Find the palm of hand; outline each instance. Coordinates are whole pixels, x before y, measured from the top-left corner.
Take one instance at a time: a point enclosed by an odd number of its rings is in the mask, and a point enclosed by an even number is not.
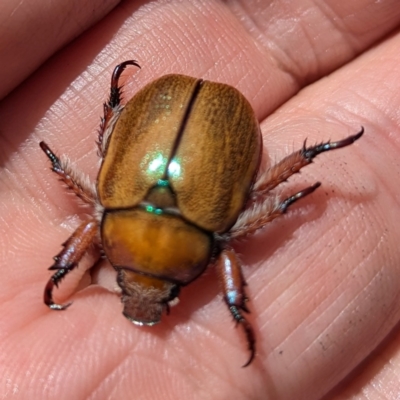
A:
[[[279,4],[259,9],[247,2],[247,14],[237,6],[230,9],[224,4],[192,5],[156,4],[132,14],[134,2],[127,2],[45,65],[0,104],[1,138],[0,204],[2,276],[1,379],[5,397],[27,398],[27,393],[40,393],[40,398],[160,398],[225,398],[318,399],[335,386],[375,349],[396,325],[400,317],[396,193],[397,164],[396,139],[399,123],[398,34],[382,40],[383,36],[400,24],[400,13],[396,1],[379,4],[357,0],[352,11],[337,3],[337,20],[313,7],[283,10]],[[118,297],[94,285],[74,295],[74,305],[67,312],[53,313],[43,306],[41,296],[48,274],[46,268],[84,213],[49,173],[47,161],[37,145],[43,138],[67,154],[94,179],[98,166],[94,142],[102,102],[106,99],[110,72],[116,63],[129,58],[139,59],[143,71],[126,81],[125,99],[153,78],[172,72],[228,82],[239,89],[251,102],[261,122],[265,146],[274,162],[301,145],[306,136],[310,143],[343,138],[364,125],[367,133],[356,146],[321,157],[298,178],[291,180],[290,189],[320,180],[324,187],[266,230],[238,246],[245,268],[252,322],[256,331],[259,351],[254,365],[244,370],[240,368],[246,355],[240,332],[234,326],[220,296],[212,269],[181,293],[181,302],[159,326],[141,329],[133,326],[122,317]],[[355,389],[367,391],[386,376],[371,375],[382,358],[397,359],[396,332],[367,365],[365,373],[347,382],[348,388],[337,388],[337,397],[349,398]],[[94,251],[82,262],[76,274],[64,282],[58,297],[74,287],[97,256]],[[105,267],[95,278],[112,286],[113,277]],[[87,57],[102,54],[87,70]],[[309,82],[314,83],[294,97]],[[117,28],[119,32],[105,45]],[[366,49],[380,40],[379,46]],[[83,283],[91,277],[85,273]],[[197,18],[187,19],[191,12]],[[187,26],[181,30],[182,19]]]

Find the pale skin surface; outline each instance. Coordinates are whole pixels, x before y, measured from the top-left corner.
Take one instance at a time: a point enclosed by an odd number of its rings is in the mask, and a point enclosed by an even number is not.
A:
[[[370,1],[364,0],[313,2],[216,2],[152,3],[143,6],[127,0],[93,28],[45,63],[0,104],[0,255],[1,259],[0,398],[81,399],[131,398],[150,399],[395,399],[400,391],[400,346],[398,324],[400,317],[399,175],[400,95],[400,8],[397,0]],[[122,317],[119,297],[95,284],[73,296],[74,304],[65,312],[50,311],[43,305],[42,295],[53,257],[86,213],[60,185],[38,143],[44,139],[57,154],[65,153],[94,180],[99,163],[94,142],[104,99],[108,96],[110,74],[117,63],[133,58],[143,66],[141,72],[131,67],[123,74],[126,99],[146,83],[166,73],[180,73],[228,83],[241,90],[253,106],[261,123],[265,147],[274,161],[301,147],[305,137],[310,143],[343,138],[365,127],[365,136],[350,147],[319,156],[302,174],[280,188],[287,195],[318,181],[323,183],[316,193],[296,204],[287,215],[267,226],[264,231],[236,246],[243,262],[258,350],[254,363],[246,369],[239,368],[248,357],[243,336],[235,327],[219,293],[216,274],[212,269],[182,292],[179,305],[157,327],[138,328]],[[54,20],[54,35],[50,29],[46,41],[38,41],[18,20],[8,19],[8,28],[0,24],[0,38],[18,31],[27,50],[38,47],[39,54],[50,54],[57,45],[59,27],[72,24],[74,14],[66,13],[64,21]],[[21,48],[0,48],[0,60],[6,60],[19,52],[19,62],[0,79],[3,93],[32,71]],[[54,294],[57,300],[75,290],[86,268],[94,264],[98,254],[93,250]],[[116,285],[106,264],[94,278],[111,287]],[[75,30],[75,35],[94,22],[88,17]],[[54,19],[44,20],[37,19],[38,26],[51,25]],[[80,286],[87,286],[92,278],[86,273]]]

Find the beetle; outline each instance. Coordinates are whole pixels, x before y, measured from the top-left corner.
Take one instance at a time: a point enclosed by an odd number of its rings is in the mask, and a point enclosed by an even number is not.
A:
[[[254,233],[271,221],[285,213],[292,204],[310,194],[320,186],[319,182],[286,198],[275,195],[271,197],[270,191],[309,164],[321,153],[350,145],[363,135],[363,128],[356,134],[336,142],[327,142],[312,146],[305,146],[263,172],[259,172],[262,150],[261,133],[257,119],[249,103],[239,91],[228,85],[176,74],[163,76],[141,89],[124,107],[121,103],[120,75],[129,64],[141,68],[135,60],[128,60],[116,66],[112,74],[110,96],[104,107],[104,115],[101,121],[98,142],[101,165],[95,184],[69,163],[66,157],[58,157],[44,141],[40,146],[50,160],[54,171],[70,190],[93,208],[93,215],[83,222],[67,240],[49,269],[56,271],[49,280],[44,291],[44,303],[52,309],[63,310],[71,304],[56,304],[53,299],[53,290],[65,276],[77,266],[91,244],[98,242],[105,256],[117,272],[117,282],[122,291],[123,315],[139,326],[159,323],[162,315],[177,298],[181,287],[187,285],[201,275],[209,264],[213,264],[218,270],[225,301],[233,318],[244,330],[250,355],[245,367],[252,362],[256,352],[254,331],[244,315],[248,313],[245,283],[240,262],[232,245],[234,240]]]

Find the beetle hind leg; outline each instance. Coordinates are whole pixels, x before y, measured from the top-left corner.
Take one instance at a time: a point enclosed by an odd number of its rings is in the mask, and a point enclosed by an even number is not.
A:
[[[224,294],[224,299],[234,319],[243,329],[245,333],[250,354],[248,361],[242,366],[244,367],[248,366],[253,360],[255,356],[255,337],[254,332],[250,324],[243,315],[243,312],[249,313],[246,303],[249,300],[245,294],[244,288],[246,284],[241,271],[241,266],[233,250],[229,249],[223,249],[219,257],[217,263],[217,267]]]
[[[58,287],[58,285],[63,278],[76,267],[86,252],[88,248],[93,242],[96,236],[98,229],[98,224],[96,220],[92,219],[81,224],[72,235],[63,245],[62,251],[54,257],[55,263],[48,270],[57,270],[55,272],[46,285],[44,292],[44,303],[52,309],[58,310],[62,310],[68,307],[72,303],[65,304],[63,305],[54,303],[52,294],[53,292],[54,286]]]
[[[283,200],[279,200],[279,198],[270,196],[264,202],[252,204],[252,207],[244,211],[239,217],[236,223],[228,234],[227,240],[251,234],[264,227],[268,223],[280,216],[286,213],[287,209],[293,204],[299,200],[314,192],[321,184],[318,182],[313,185],[306,188]]]
[[[252,198],[252,202],[241,214],[232,228],[227,234],[223,235],[224,239],[229,239],[247,235],[253,233],[264,226],[268,223],[286,212],[289,206],[300,199],[310,194],[320,186],[319,182],[281,201],[278,196],[266,196],[268,192],[312,162],[315,157],[324,152],[345,147],[352,144],[364,134],[363,127],[358,133],[336,142],[326,142],[318,145],[307,147],[305,142],[301,151],[294,152],[270,168],[260,175],[255,183],[251,194]]]
[[[268,169],[258,177],[253,189],[252,196],[257,197],[267,193],[281,183],[286,181],[292,175],[299,172],[302,168],[311,163],[315,157],[324,152],[341,148],[352,144],[362,136],[364,132],[364,128],[360,128],[362,129],[356,134],[339,141],[333,142],[329,141],[318,145],[307,147],[305,141],[302,149],[289,155],[279,162]]]

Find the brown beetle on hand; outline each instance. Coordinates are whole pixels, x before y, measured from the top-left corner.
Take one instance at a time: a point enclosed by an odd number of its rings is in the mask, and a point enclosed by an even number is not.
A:
[[[56,271],[47,284],[44,293],[44,303],[53,309],[61,310],[69,306],[54,303],[52,293],[62,278],[77,266],[83,256],[100,233],[102,248],[106,257],[116,270],[118,283],[122,290],[123,314],[137,325],[153,325],[160,321],[162,313],[178,295],[180,287],[188,284],[199,276],[211,262],[215,264],[221,280],[225,301],[234,319],[244,328],[251,357],[244,366],[251,364],[255,354],[255,339],[253,331],[243,314],[248,311],[241,266],[234,250],[230,245],[232,240],[253,233],[286,211],[291,204],[313,192],[321,183],[315,184],[285,199],[267,197],[268,192],[310,163],[320,153],[350,145],[362,136],[364,130],[341,141],[306,147],[290,155],[258,176],[262,146],[259,124],[249,103],[240,92],[230,86],[181,75],[166,75],[144,87],[123,107],[120,103],[119,77],[127,65],[140,66],[131,60],[122,63],[116,67],[112,76],[110,98],[105,106],[98,142],[102,163],[95,186],[81,173],[72,168],[65,158],[58,158],[43,141],[39,144],[52,163],[52,169],[77,196],[93,207],[93,217],[82,223],[67,241],[50,269]]]

